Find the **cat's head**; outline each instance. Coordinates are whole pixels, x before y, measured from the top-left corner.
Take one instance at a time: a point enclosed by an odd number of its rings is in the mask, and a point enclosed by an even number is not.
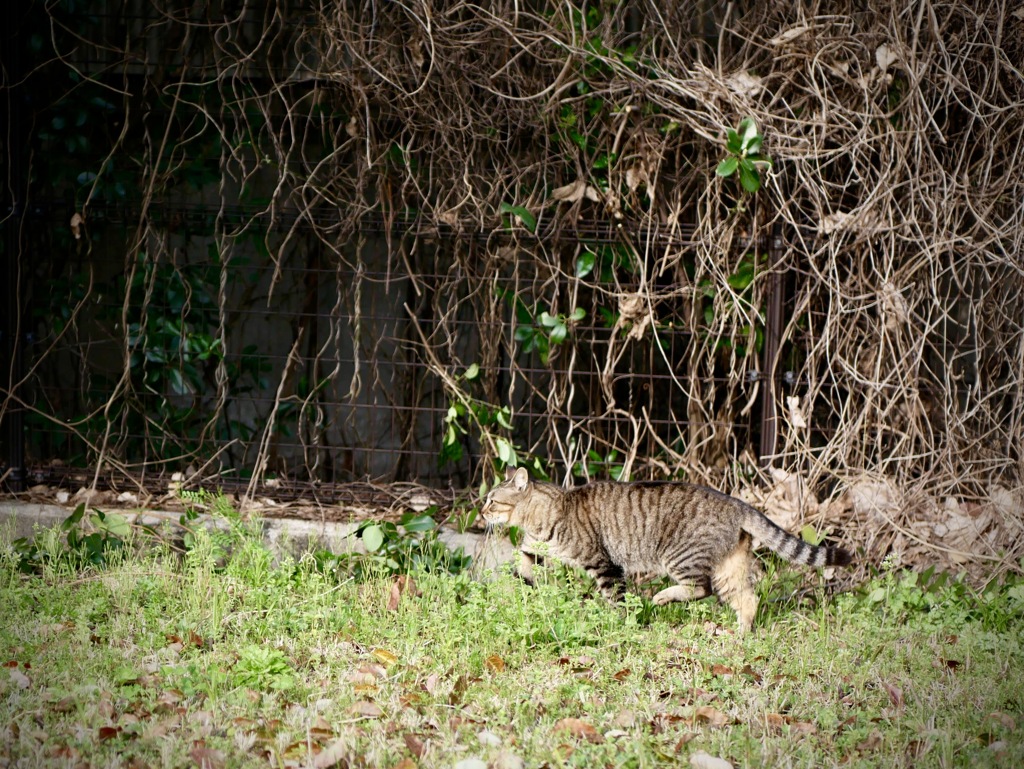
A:
[[[506,480],[493,488],[488,494],[481,512],[485,520],[489,524],[522,525],[521,517],[524,511],[518,508],[519,504],[528,497],[532,485],[526,468],[521,467],[517,469],[508,468],[506,474]]]

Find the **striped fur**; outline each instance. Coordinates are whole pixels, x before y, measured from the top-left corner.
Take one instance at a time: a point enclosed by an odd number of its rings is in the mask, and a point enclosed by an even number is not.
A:
[[[488,523],[503,523],[520,527],[527,533],[527,542],[546,542],[550,553],[562,561],[585,570],[609,600],[619,599],[627,576],[669,576],[677,583],[653,596],[656,604],[704,598],[712,592],[735,609],[741,632],[751,629],[757,607],[755,585],[760,571],[751,551],[754,537],[788,561],[817,567],[848,564],[852,556],[841,548],[810,545],[784,531],[751,506],[739,500],[706,487],[678,482],[594,483],[566,490],[549,483],[532,481],[522,467],[488,493],[482,512]],[[523,550],[522,573],[529,579],[533,561],[528,543]]]

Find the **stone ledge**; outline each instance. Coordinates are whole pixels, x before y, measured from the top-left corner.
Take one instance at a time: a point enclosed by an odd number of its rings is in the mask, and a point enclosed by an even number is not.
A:
[[[361,540],[351,537],[359,523],[320,522],[276,517],[260,519],[265,543],[277,555],[298,555],[312,549],[325,549],[337,554],[348,552],[363,552]],[[53,504],[31,503],[7,499],[0,501],[0,540],[33,537],[39,530],[57,527],[71,514],[71,509]],[[473,572],[481,572],[512,560],[514,550],[507,538],[487,535],[474,532],[460,532],[442,525],[438,535],[440,540],[452,550],[462,547],[465,553],[473,558]],[[180,513],[146,510],[115,510],[133,524],[180,529]],[[201,513],[193,523],[211,528],[224,526],[223,522]]]

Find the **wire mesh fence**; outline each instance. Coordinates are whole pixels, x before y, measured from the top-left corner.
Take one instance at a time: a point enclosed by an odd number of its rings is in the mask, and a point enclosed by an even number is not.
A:
[[[10,486],[56,477],[143,484],[176,473],[253,492],[267,477],[318,489],[371,480],[462,490],[490,482],[502,465],[518,463],[554,477],[686,477],[788,508],[793,519],[848,532],[869,549],[1015,568],[1020,551],[1024,357],[1021,179],[1024,20],[986,3],[827,3],[812,12],[790,3],[689,2],[424,4],[350,2],[159,4],[143,1],[65,2],[6,8],[3,96],[7,103],[4,262],[3,474]]]

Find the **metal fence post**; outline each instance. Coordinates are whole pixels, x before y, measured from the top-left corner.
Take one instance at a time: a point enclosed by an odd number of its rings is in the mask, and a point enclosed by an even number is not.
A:
[[[20,492],[25,488],[24,431],[24,411],[16,401],[16,386],[23,376],[21,335],[20,259],[21,249],[21,231],[25,209],[26,181],[22,159],[25,152],[24,106],[20,97],[22,73],[22,27],[19,11],[24,12],[20,3],[6,3],[4,15],[5,27],[4,40],[8,87],[4,89],[7,111],[6,160],[7,172],[4,187],[9,196],[4,210],[4,297],[3,325],[0,329],[0,349],[3,355],[0,367],[0,387],[7,403],[2,415],[8,467],[5,484],[11,491]]]
[[[776,449],[777,437],[776,367],[781,345],[784,280],[780,270],[784,249],[781,227],[776,225],[772,228],[768,249],[769,266],[765,336],[762,354],[761,425],[759,456],[762,466],[771,466]]]

